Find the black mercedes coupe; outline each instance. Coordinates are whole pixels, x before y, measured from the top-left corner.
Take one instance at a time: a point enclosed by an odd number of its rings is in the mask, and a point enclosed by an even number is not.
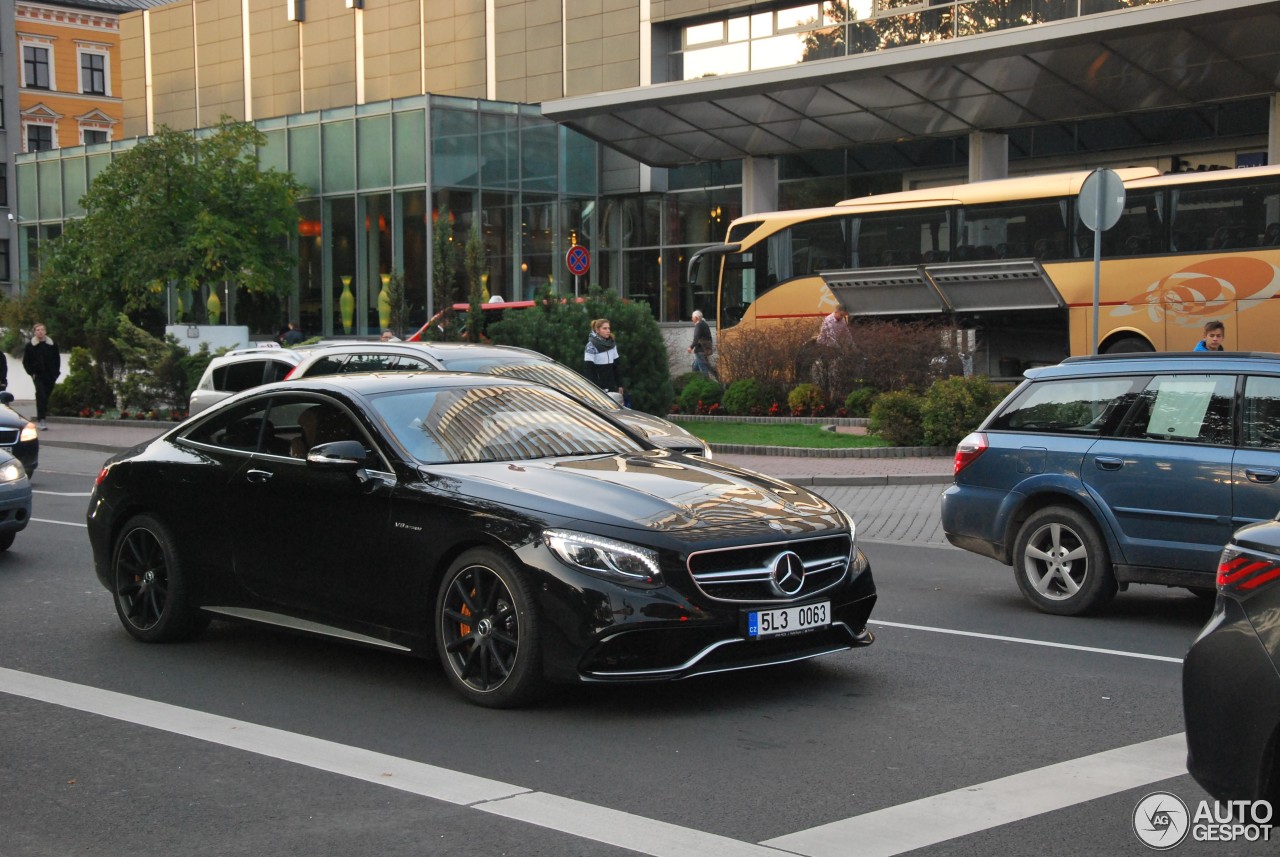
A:
[[[96,480],[86,515],[97,575],[113,596],[123,627],[140,641],[157,642],[193,637],[213,618],[256,622],[421,656],[438,655],[451,682],[466,699],[488,707],[514,707],[534,701],[550,683],[666,680],[806,659],[872,643],[866,622],[877,597],[868,560],[855,543],[854,522],[822,497],[767,476],[655,447],[619,423],[544,385],[492,376],[431,372],[344,375],[274,383],[233,396],[152,441],[109,459]]]

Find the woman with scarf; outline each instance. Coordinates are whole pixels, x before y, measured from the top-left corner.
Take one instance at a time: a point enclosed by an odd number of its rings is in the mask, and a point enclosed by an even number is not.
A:
[[[593,321],[584,354],[585,368],[584,374],[605,392],[616,392],[620,395],[624,395],[624,389],[622,385],[617,344],[612,335],[611,326],[609,319],[601,318]]]

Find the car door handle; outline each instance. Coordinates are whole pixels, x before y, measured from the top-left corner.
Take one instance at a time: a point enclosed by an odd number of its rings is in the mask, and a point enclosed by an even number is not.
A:
[[[1100,456],[1095,459],[1095,466],[1100,470],[1113,471],[1120,470],[1123,465],[1123,459],[1114,457],[1108,457]]]
[[[246,478],[251,482],[258,484],[263,484],[269,481],[274,475],[272,471],[257,469],[251,469],[246,472]]]
[[[1275,483],[1280,477],[1280,471],[1272,469],[1245,468],[1246,477],[1251,481],[1256,483],[1267,484]]]

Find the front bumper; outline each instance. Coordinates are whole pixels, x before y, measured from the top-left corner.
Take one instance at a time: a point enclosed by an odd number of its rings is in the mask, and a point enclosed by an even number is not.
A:
[[[713,673],[798,661],[872,644],[874,637],[865,625],[877,599],[869,562],[859,549],[855,566],[862,571],[835,587],[794,605],[828,600],[832,608],[830,626],[789,636],[753,639],[746,634],[746,616],[750,605],[691,603],[667,587],[653,591],[607,587],[585,594],[599,599],[591,612],[601,621],[593,628],[559,626],[549,638],[543,666],[551,679],[581,682],[637,682],[666,681]],[[557,597],[544,604],[544,616],[569,616]]]
[[[32,493],[29,480],[24,478],[16,482],[0,483],[0,533],[15,533],[25,529],[31,517],[32,501]]]

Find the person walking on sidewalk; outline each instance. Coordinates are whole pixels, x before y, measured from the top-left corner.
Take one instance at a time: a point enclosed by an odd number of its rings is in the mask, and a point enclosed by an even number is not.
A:
[[[705,377],[720,380],[709,362],[714,349],[714,342],[710,328],[704,318],[701,310],[694,310],[691,317],[694,325],[692,342],[688,349],[692,357],[692,369]]]
[[[34,327],[32,339],[25,345],[23,357],[23,367],[32,379],[35,390],[38,426],[40,430],[47,430],[46,420],[49,398],[60,372],[60,354],[57,344],[48,336],[45,324],[37,323]]]

